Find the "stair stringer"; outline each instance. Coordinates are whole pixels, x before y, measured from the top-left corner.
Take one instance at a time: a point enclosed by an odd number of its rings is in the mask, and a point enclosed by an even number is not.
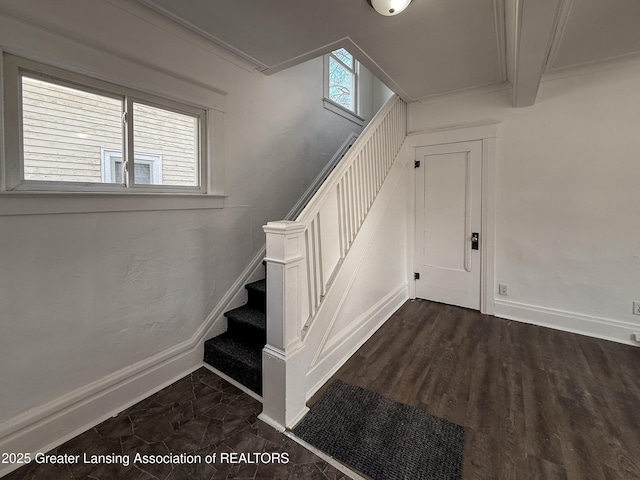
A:
[[[347,254],[343,260],[304,339],[304,347],[297,352],[293,361],[303,363],[306,374],[303,382],[306,400],[310,398],[384,323],[409,297],[407,262],[409,211],[408,204],[413,168],[408,148],[405,142]],[[296,419],[301,418],[306,411],[302,410]]]

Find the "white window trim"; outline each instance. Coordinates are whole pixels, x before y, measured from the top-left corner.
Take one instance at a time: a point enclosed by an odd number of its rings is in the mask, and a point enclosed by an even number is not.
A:
[[[324,108],[330,111],[347,119],[361,127],[365,125],[366,121],[364,118],[346,109],[342,106],[331,100],[327,98],[324,98],[323,101]]]
[[[330,52],[324,55],[324,95],[323,102],[324,108],[345,118],[360,126],[364,126],[366,120],[357,113],[359,110],[359,93],[360,87],[359,83],[360,73],[360,63],[354,58],[354,69],[350,68],[341,61]],[[354,93],[354,110],[348,109],[342,105],[334,101],[329,98],[329,59],[332,57],[343,65],[353,73]]]
[[[207,123],[209,113],[207,109],[179,103],[168,99],[54,67],[13,55],[3,54],[2,58],[4,111],[3,122],[4,157],[0,169],[0,191],[2,196],[21,192],[54,194],[59,193],[73,193],[118,194],[129,195],[139,193],[150,194],[207,194],[213,183],[207,174],[209,153],[207,149],[207,140],[210,135]],[[199,166],[197,174],[199,186],[145,185],[118,185],[114,184],[25,180],[22,150],[20,99],[20,80],[22,72],[34,77],[56,82],[76,88],[108,95],[124,95],[127,99],[127,110],[131,113],[133,103],[143,103],[199,118]],[[131,142],[128,149],[129,159],[133,154],[133,146]],[[132,122],[128,122],[127,128],[131,128]],[[215,197],[223,198],[223,194]]]

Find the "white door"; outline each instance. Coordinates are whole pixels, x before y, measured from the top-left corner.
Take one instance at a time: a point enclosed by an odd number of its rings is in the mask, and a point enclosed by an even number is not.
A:
[[[480,309],[480,244],[482,240],[481,219],[482,141],[465,142],[416,148],[416,159],[421,164],[416,169],[416,272],[420,277],[415,281],[416,297],[478,310]]]

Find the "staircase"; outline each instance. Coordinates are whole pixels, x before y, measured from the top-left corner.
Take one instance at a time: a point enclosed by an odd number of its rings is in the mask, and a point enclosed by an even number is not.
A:
[[[266,343],[266,280],[262,280],[245,285],[248,292],[248,301],[246,305],[229,311],[224,314],[228,321],[227,332],[219,336],[205,341],[204,362],[210,365],[256,393],[262,396],[262,350]],[[351,133],[312,183],[287,215],[286,219],[292,219],[298,216],[301,212],[358,138],[357,134]],[[261,262],[266,266],[266,261]]]
[[[228,327],[226,332],[205,342],[204,362],[210,365],[248,388],[257,394],[262,396],[262,350],[266,343],[266,279],[245,285],[248,293],[248,303],[224,314],[228,321]]]
[[[262,420],[280,430],[291,429],[307,412],[306,402],[408,297],[408,279],[404,271],[407,217],[406,212],[406,187],[409,183],[411,146],[402,151],[407,135],[407,104],[395,94],[377,113],[344,157],[328,176],[303,209],[294,218],[267,223],[263,228],[266,235],[266,254],[269,270],[269,308],[271,313],[268,318],[269,342],[263,349],[263,371],[264,383]],[[367,289],[355,288],[363,281],[367,282]],[[374,253],[386,252],[384,260]],[[381,270],[377,268],[380,261],[386,266]],[[371,290],[378,292],[375,299],[370,294]],[[398,246],[388,252],[390,244]]]
[[[328,309],[320,309],[343,265],[350,265],[340,279],[350,278],[350,273],[359,268],[360,262],[351,259],[364,258],[365,249],[360,245],[357,258],[348,254],[398,156],[406,136],[407,104],[394,94],[370,122],[360,137],[348,139],[289,213],[284,221],[270,222],[263,227],[266,234],[266,254],[276,278],[270,278],[275,312],[282,306],[281,314],[269,319],[274,332],[282,332],[269,339],[274,343],[266,346],[266,280],[245,285],[248,292],[248,304],[224,313],[229,322],[226,333],[205,341],[204,362],[263,397],[262,419],[276,428],[284,429],[294,424],[305,411],[307,389],[305,384],[312,365],[308,362],[313,356],[303,358],[301,346],[306,346],[307,336],[312,330],[313,352],[320,353],[332,323],[332,314],[341,307],[332,304]],[[395,186],[402,175],[404,165],[400,162],[394,172]],[[267,389],[263,391],[263,355],[268,361],[264,364]],[[311,329],[320,311],[325,312],[316,328]],[[319,366],[329,371],[333,366],[330,359]],[[392,190],[387,189],[385,205],[390,201]],[[351,287],[343,280],[342,292]],[[375,222],[369,222],[369,231],[374,230]],[[402,278],[401,288],[406,288],[406,279]],[[284,395],[279,386],[285,387]]]

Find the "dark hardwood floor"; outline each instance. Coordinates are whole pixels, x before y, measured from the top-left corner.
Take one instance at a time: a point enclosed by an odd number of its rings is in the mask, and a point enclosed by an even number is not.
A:
[[[463,479],[586,480],[640,479],[640,348],[491,317],[466,309],[420,300],[407,302],[336,374],[311,400],[311,406],[337,378],[462,425],[466,430]]]

